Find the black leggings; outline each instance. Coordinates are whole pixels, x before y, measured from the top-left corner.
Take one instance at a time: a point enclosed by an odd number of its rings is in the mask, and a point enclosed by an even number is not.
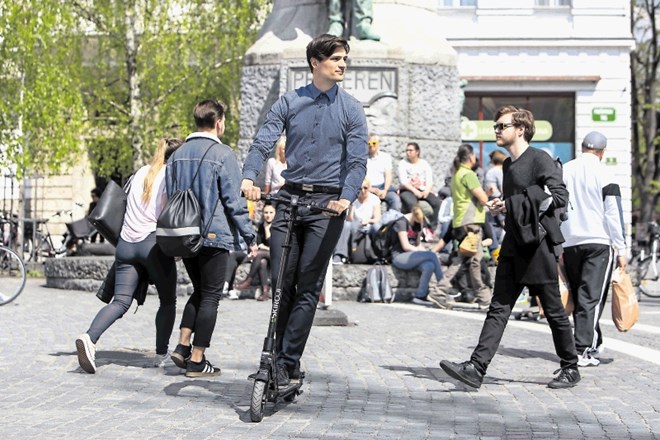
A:
[[[101,309],[92,322],[87,332],[94,344],[100,337],[116,320],[121,318],[130,307],[137,286],[140,279],[148,276],[150,280],[154,282],[159,295],[160,305],[155,317],[156,331],[156,353],[161,354],[167,353],[169,341],[174,325],[176,313],[176,286],[177,274],[174,259],[163,254],[156,242],[155,231],[142,241],[135,243],[126,242],[120,238],[116,250],[116,276],[114,296],[112,302]]]
[[[264,286],[269,284],[270,274],[269,264],[270,262],[270,252],[265,250],[259,250],[256,256],[252,261],[248,277],[253,279],[253,285],[255,280],[257,281],[257,285]]]

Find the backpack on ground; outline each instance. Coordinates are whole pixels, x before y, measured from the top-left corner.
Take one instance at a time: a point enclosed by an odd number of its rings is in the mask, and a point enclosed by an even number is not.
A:
[[[201,225],[201,211],[199,203],[192,189],[194,183],[206,155],[217,142],[213,142],[207,149],[202,157],[188,189],[183,190],[178,188],[178,182],[176,176],[176,168],[173,164],[172,170],[175,187],[175,191],[167,201],[157,221],[156,241],[165,255],[172,257],[179,257],[188,258],[197,255],[203,246],[204,238],[212,222],[210,218],[206,229],[202,234]],[[218,199],[213,209],[214,213],[218,203]]]
[[[395,295],[392,290],[388,277],[388,273],[386,268],[380,265],[376,265],[368,270],[359,295],[358,296],[358,301],[363,302],[385,302],[390,303],[395,300]]]

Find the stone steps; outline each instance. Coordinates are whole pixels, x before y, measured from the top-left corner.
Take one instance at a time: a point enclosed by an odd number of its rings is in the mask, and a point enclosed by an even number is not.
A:
[[[83,256],[79,257],[52,258],[45,261],[44,266],[47,287],[83,291],[96,292],[100,286],[113,262],[115,257],[105,256]],[[355,301],[367,271],[372,265],[345,264],[343,265],[333,265],[333,300],[342,301]],[[419,282],[419,274],[415,271],[401,271],[387,264],[388,276],[397,301],[406,302],[412,298]],[[177,262],[177,294],[186,295],[192,293],[192,285],[182,262]],[[245,278],[249,270],[249,263],[245,263],[239,266],[236,276],[236,283]],[[241,297],[254,297],[254,291],[244,291]],[[154,287],[150,286],[149,293],[156,293]]]

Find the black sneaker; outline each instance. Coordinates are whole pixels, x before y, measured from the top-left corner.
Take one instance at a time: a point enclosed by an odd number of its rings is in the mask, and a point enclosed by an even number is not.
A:
[[[189,359],[187,360],[186,377],[196,378],[203,377],[210,377],[220,375],[221,371],[220,368],[215,367],[208,361],[203,357],[201,362],[195,362]]]
[[[580,373],[577,368],[563,368],[556,370],[553,374],[559,373],[559,375],[549,382],[547,386],[553,389],[561,389],[574,387],[581,379]]]
[[[484,375],[477,371],[474,365],[469,361],[458,364],[444,360],[440,362],[441,368],[451,377],[474,388],[480,388]]]
[[[277,365],[277,380],[278,388],[281,389],[285,388],[284,389],[289,387],[290,383],[289,373],[287,367],[283,365]]]
[[[172,360],[176,366],[182,369],[187,369],[187,362],[191,354],[192,346],[185,346],[181,344],[178,344],[175,349],[170,355]]]

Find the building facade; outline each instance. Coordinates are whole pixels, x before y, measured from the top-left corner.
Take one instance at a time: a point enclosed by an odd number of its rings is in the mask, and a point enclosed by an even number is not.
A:
[[[515,104],[530,109],[537,120],[537,133],[531,144],[566,162],[581,152],[581,140],[589,131],[598,130],[608,137],[608,149],[604,161],[611,169],[622,190],[626,223],[630,224],[631,198],[631,85],[630,52],[634,47],[630,18],[630,1],[617,0],[439,0],[438,10],[448,42],[457,51],[459,75],[464,82],[465,101],[462,111],[461,136],[463,141],[473,144],[481,157],[483,165],[488,165],[488,153],[495,148],[492,121],[494,111],[503,104]]]

